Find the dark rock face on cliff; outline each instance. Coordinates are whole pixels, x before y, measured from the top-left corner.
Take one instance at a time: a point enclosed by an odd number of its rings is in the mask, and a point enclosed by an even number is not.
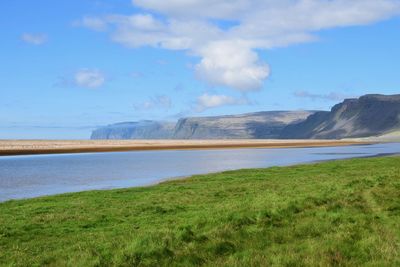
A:
[[[174,131],[175,123],[166,122],[146,121],[140,121],[138,122],[133,122],[119,123],[110,125],[97,129],[92,132],[91,139],[168,139],[172,138]]]
[[[348,99],[341,103],[334,106],[330,112],[318,112],[312,115],[302,122],[285,127],[279,137],[281,138],[316,139],[335,139],[355,137],[363,137],[374,136],[383,134],[400,129],[400,95],[366,95],[356,99]]]
[[[314,113],[310,111],[272,111],[268,112],[261,112],[238,115],[209,117],[202,117],[184,118],[179,120],[176,126],[173,138],[178,139],[257,139],[278,138],[281,132],[287,125],[305,120],[310,115]]]

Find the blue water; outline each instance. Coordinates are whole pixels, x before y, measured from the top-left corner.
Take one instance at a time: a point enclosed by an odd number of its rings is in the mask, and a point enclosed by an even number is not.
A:
[[[400,153],[400,143],[392,143],[388,144],[363,145],[340,147],[306,148],[271,149],[238,149],[216,150],[188,150],[123,152],[46,155],[0,157],[0,201],[15,199],[26,198],[63,193],[97,189],[105,189],[142,186],[156,183],[166,179],[227,170],[247,168],[256,168],[274,166],[281,166],[327,160],[374,156],[381,154]]]

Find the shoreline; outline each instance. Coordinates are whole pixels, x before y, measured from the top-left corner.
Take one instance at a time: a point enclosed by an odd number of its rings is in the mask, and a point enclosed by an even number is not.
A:
[[[69,141],[65,140],[0,140],[0,156],[36,155],[45,154],[59,154],[82,153],[111,152],[145,151],[158,150],[190,150],[213,149],[232,149],[255,148],[290,148],[313,147],[343,146],[356,145],[365,145],[379,143],[374,141],[358,140],[278,140],[274,139],[268,140],[257,139],[251,140],[243,140],[238,140],[73,140]]]
[[[220,171],[189,175],[183,176],[177,176],[165,178],[158,181],[152,182],[144,185],[136,186],[120,187],[116,187],[100,189],[92,189],[79,191],[75,191],[43,195],[31,197],[15,198],[4,200],[0,200],[0,204],[12,201],[26,201],[44,198],[49,197],[54,197],[66,195],[83,193],[98,192],[103,192],[121,190],[128,190],[140,188],[149,188],[162,185],[166,183],[172,182],[177,182],[190,179],[195,176],[216,175],[229,171],[232,172],[244,170],[249,171],[259,169],[266,170],[276,166],[268,166],[270,167],[258,168],[245,168]],[[357,159],[384,158],[382,157],[400,157],[400,153],[383,153],[370,156],[366,156],[354,157],[342,159],[335,159],[319,160],[301,163],[290,164],[288,165],[279,166],[277,167],[284,168],[296,166],[304,166],[317,164],[321,164],[330,162],[345,161]]]

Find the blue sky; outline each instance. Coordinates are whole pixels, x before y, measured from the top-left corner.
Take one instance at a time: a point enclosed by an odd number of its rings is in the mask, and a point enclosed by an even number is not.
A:
[[[217,1],[205,0],[177,1],[145,0],[98,0],[38,1],[7,0],[0,3],[0,30],[3,38],[0,44],[0,138],[41,138],[84,139],[89,137],[92,129],[105,124],[146,119],[175,120],[179,117],[230,114],[267,110],[297,110],[301,109],[326,110],[346,97],[354,97],[369,93],[395,94],[400,92],[400,4],[398,0],[331,1],[321,0],[270,1],[253,0]]]

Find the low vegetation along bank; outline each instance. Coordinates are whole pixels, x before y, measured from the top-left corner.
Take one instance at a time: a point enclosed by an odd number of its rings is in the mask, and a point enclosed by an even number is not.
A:
[[[19,201],[12,201],[0,204],[0,265],[21,266],[47,265],[52,266],[160,266],[166,265],[251,266],[269,265],[286,266],[335,266],[400,266],[400,157],[386,157],[381,158],[357,159],[289,167],[232,171],[215,174],[197,176],[184,180],[168,182],[153,187],[106,191],[94,191]]]

